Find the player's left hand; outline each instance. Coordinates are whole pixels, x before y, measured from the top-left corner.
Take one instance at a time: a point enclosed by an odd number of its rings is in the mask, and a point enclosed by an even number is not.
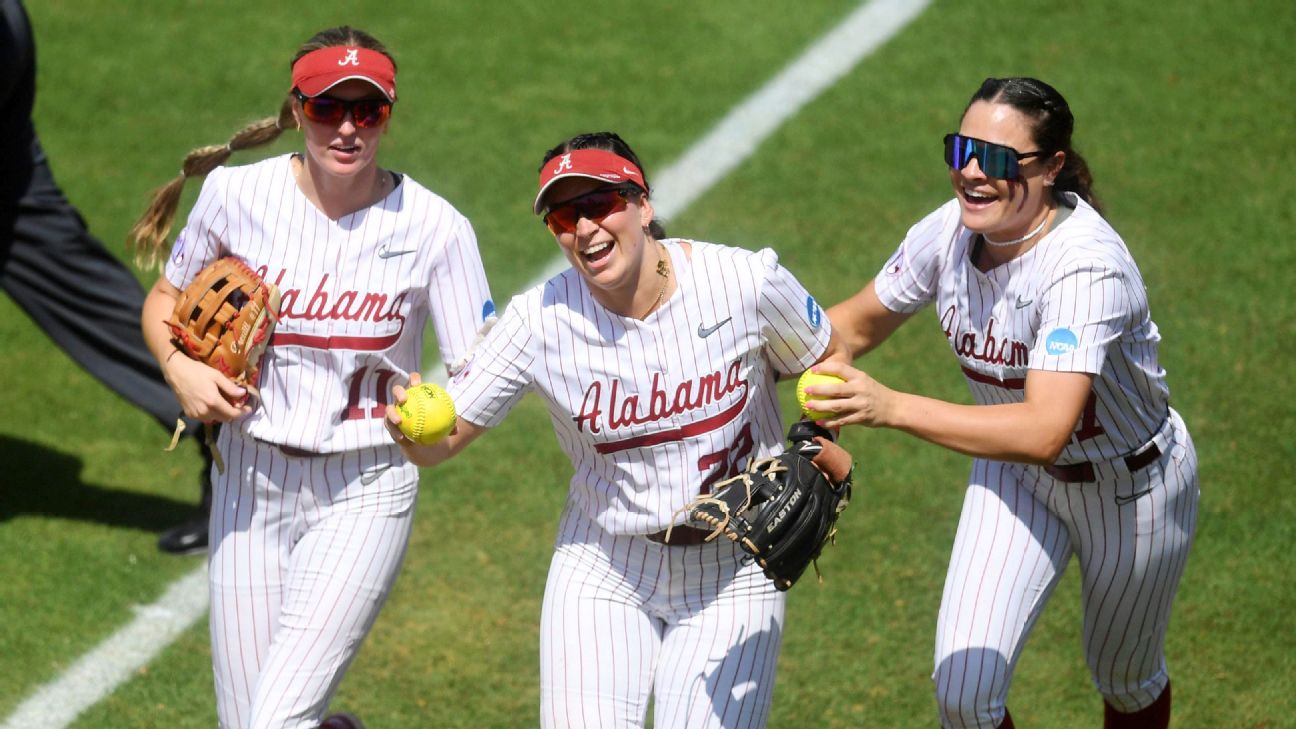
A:
[[[806,389],[807,394],[815,396],[814,410],[834,413],[834,417],[818,421],[824,426],[835,429],[852,423],[872,427],[886,427],[892,425],[897,393],[878,382],[866,373],[850,365],[826,359],[810,369],[817,373],[834,375],[843,379],[843,383],[810,385]]]

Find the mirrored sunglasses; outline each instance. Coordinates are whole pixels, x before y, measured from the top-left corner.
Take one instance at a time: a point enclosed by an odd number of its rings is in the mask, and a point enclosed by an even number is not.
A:
[[[381,126],[390,116],[392,104],[389,100],[381,98],[367,98],[352,100],[345,100],[323,95],[312,97],[307,97],[299,91],[294,90],[297,99],[301,102],[304,115],[309,120],[316,123],[333,126],[338,126],[349,113],[356,128],[373,128]]]
[[[983,173],[989,177],[1007,180],[1018,179],[1021,160],[1042,155],[1042,151],[1019,153],[1013,148],[958,134],[947,134],[944,138],[945,160],[952,170],[962,170],[975,156]]]
[[[544,222],[555,235],[574,232],[580,219],[584,218],[596,222],[601,222],[605,217],[625,209],[630,198],[631,190],[622,186],[598,189],[548,208],[543,215]]]

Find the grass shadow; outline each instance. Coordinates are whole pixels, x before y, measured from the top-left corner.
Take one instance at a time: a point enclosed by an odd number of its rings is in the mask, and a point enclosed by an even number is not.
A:
[[[158,532],[193,514],[196,504],[155,495],[136,493],[84,482],[82,478],[83,463],[80,458],[36,443],[0,434],[0,491],[0,524],[20,515],[34,515],[89,522],[140,530]]]

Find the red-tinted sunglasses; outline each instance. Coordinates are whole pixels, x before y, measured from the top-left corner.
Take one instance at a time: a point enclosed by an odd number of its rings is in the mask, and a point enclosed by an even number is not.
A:
[[[612,187],[598,189],[547,208],[542,218],[548,227],[555,235],[574,232],[580,219],[584,218],[596,222],[602,221],[605,217],[625,209],[632,194],[638,190],[632,187]]]
[[[304,115],[312,122],[332,126],[338,126],[349,112],[352,117],[354,125],[358,128],[376,128],[386,122],[390,115],[393,102],[382,98],[366,98],[349,101],[322,95],[308,98],[298,90],[294,90],[295,97],[301,102]]]

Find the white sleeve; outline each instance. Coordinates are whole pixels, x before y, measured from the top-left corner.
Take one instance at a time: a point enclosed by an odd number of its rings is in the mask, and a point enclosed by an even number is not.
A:
[[[948,206],[944,206],[911,227],[905,238],[874,279],[875,290],[881,302],[889,309],[898,313],[911,313],[919,310],[935,299],[937,295],[942,255],[948,247],[951,238],[948,228]]]
[[[1038,370],[1100,374],[1106,361],[1108,348],[1123,335],[1135,303],[1128,290],[1129,282],[1120,270],[1104,265],[1101,260],[1092,260],[1071,266],[1043,290],[1039,333],[1029,356],[1030,368]]]
[[[450,380],[448,388],[459,416],[476,425],[489,428],[498,425],[530,388],[533,381],[531,370],[535,359],[535,343],[525,317],[525,302],[522,295],[514,298],[495,326],[490,329],[462,369]]]
[[[496,313],[473,228],[467,219],[460,216],[433,264],[427,290],[431,317],[442,361],[452,373],[465,363],[480,331],[494,323]]]
[[[226,178],[227,170],[223,167],[217,167],[208,174],[204,180],[198,197],[190,213],[185,226],[176,237],[165,270],[166,279],[179,289],[184,289],[202,269],[215,260],[225,255],[228,230],[227,213],[225,203]]]
[[[818,303],[802,284],[784,267],[778,263],[777,254],[770,249],[763,249],[758,254],[763,277],[758,304],[758,316],[769,359],[781,374],[799,374],[821,358],[831,338],[831,324]]]

